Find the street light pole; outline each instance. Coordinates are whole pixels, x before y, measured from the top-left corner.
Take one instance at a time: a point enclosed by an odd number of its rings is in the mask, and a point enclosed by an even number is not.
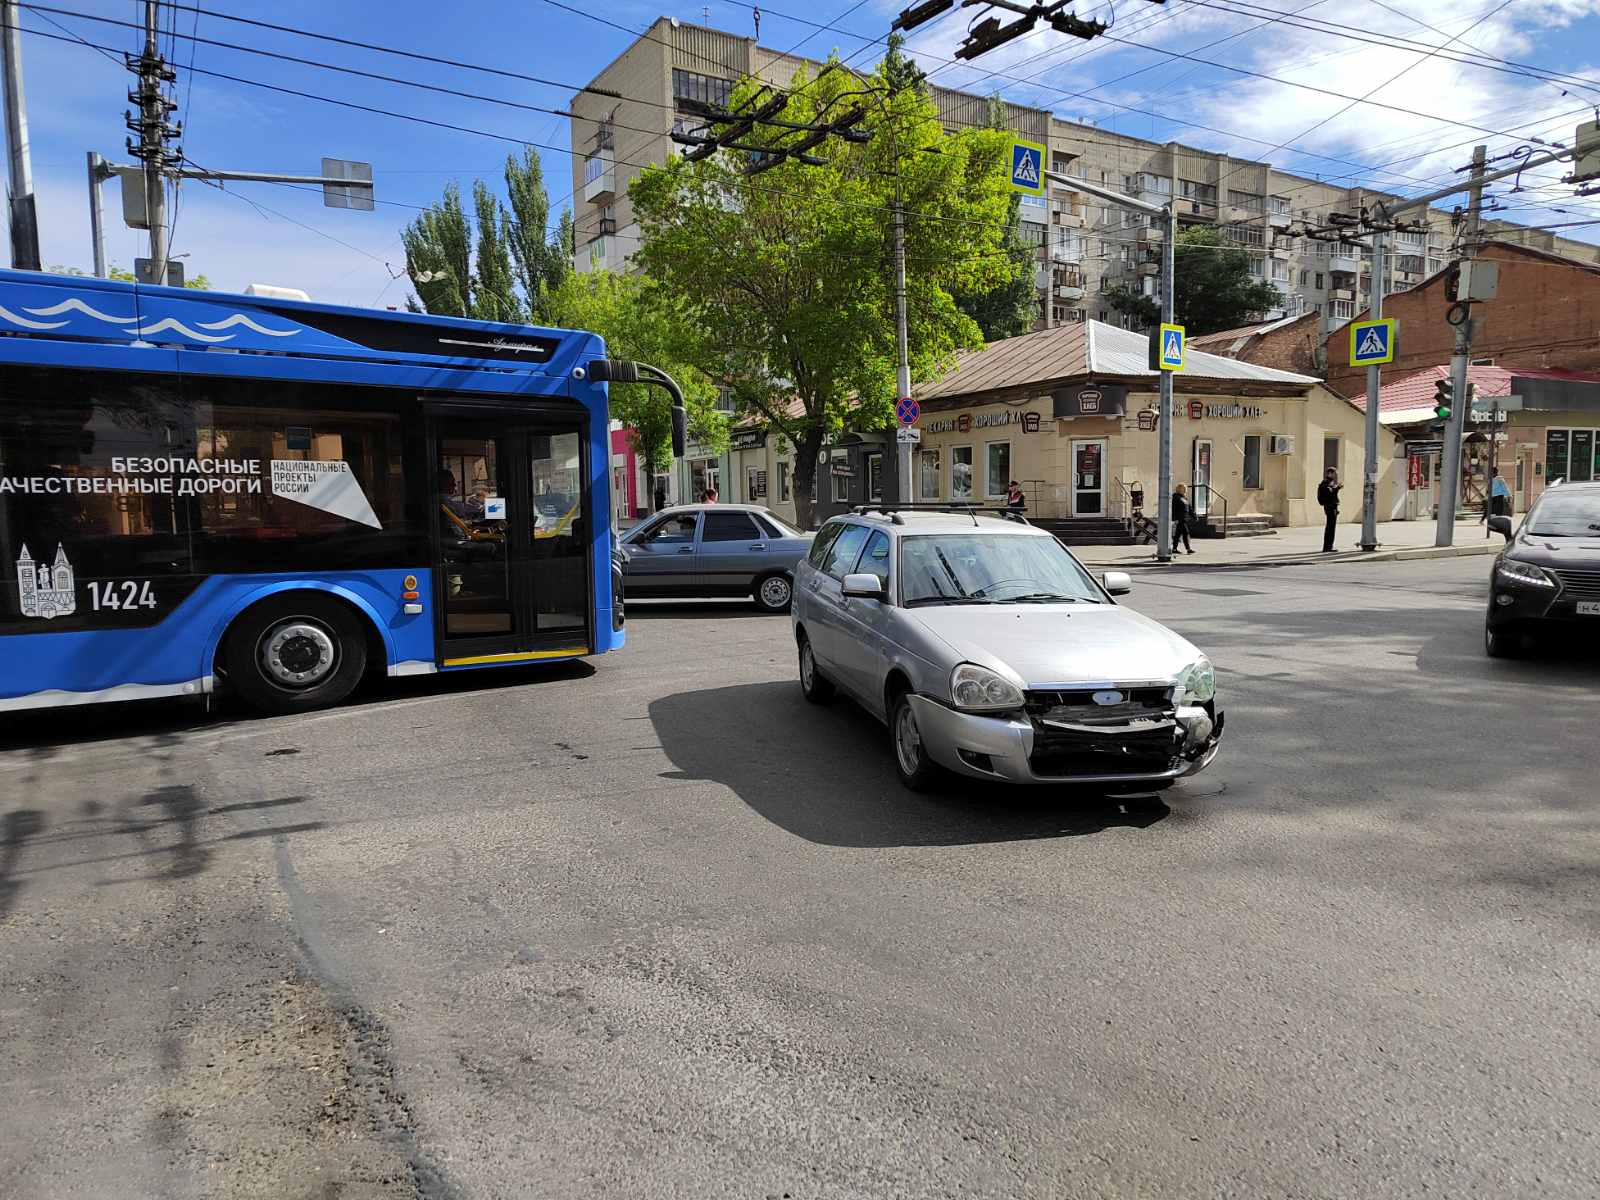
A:
[[[906,261],[903,199],[901,199],[897,159],[896,198],[893,215],[894,235],[896,326],[898,364],[897,379],[897,401],[911,395],[911,382],[908,346]],[[897,501],[902,504],[911,501],[912,467],[911,443],[902,441],[898,446],[898,475],[899,483]]]
[[[11,263],[14,268],[37,271],[42,268],[39,246],[35,200],[32,187],[29,139],[22,73],[22,60],[17,5],[13,0],[0,0],[0,16],[5,26],[0,32],[0,56],[3,60],[5,121],[8,152],[8,215],[11,232]]]

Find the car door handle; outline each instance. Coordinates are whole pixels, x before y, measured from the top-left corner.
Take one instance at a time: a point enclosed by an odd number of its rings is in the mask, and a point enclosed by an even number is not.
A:
[[[685,546],[678,549],[677,553],[682,554],[689,554],[694,553],[694,546]]]
[[[766,544],[757,542],[749,545],[748,549],[752,552],[764,552],[767,548]]]

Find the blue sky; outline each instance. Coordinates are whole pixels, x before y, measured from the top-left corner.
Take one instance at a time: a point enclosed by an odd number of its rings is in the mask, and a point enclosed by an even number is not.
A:
[[[918,32],[912,44],[937,82],[1011,97],[1120,132],[1266,158],[1288,170],[1410,191],[1449,177],[1479,139],[1501,154],[1531,135],[1569,141],[1583,110],[1600,102],[1600,0],[1467,0],[1462,6],[1437,0],[1248,0],[1170,0],[1165,6],[1125,0],[1116,6],[1085,4],[1077,15],[1114,21],[1110,37],[1087,43],[1046,31],[1018,41],[970,66],[952,65],[950,55],[977,10],[958,10]],[[326,210],[318,195],[268,184],[184,185],[172,248],[227,290],[260,281],[302,287],[318,299],[359,305],[400,304],[407,291],[398,231],[451,180],[498,179],[504,158],[522,139],[539,146],[554,202],[570,190],[569,132],[560,116],[435,94],[179,39],[175,59],[186,153],[209,167],[315,174],[322,155],[372,161],[380,204],[375,213]],[[377,4],[202,0],[203,7],[309,30],[445,56],[550,79],[545,86],[374,54],[179,11],[176,30],[555,110],[660,14],[752,34],[753,10],[744,4],[573,3],[612,25],[535,0],[512,5],[463,0],[452,6],[401,0]],[[84,155],[90,148],[121,162],[129,78],[118,63],[77,44],[24,35],[24,66],[43,247],[46,263],[86,267],[90,261]],[[827,0],[819,7],[783,0],[762,8],[761,42],[821,57],[834,47],[858,65],[871,62],[901,0]],[[1262,8],[1340,23],[1385,40],[1400,37],[1472,51],[1598,82],[1555,83],[1289,27]],[[1520,195],[1496,188],[1507,217],[1541,224],[1600,217],[1600,196],[1575,201],[1547,170]],[[192,52],[194,67],[495,133],[506,141],[438,129],[187,72]],[[139,46],[137,31],[57,13],[24,12],[24,27],[64,37],[61,28],[118,51]],[[114,185],[107,186],[109,257],[126,267],[144,250],[143,235],[121,226]],[[136,21],[143,6],[126,0],[44,0],[53,7],[124,21]],[[1390,109],[1348,103],[1328,92],[1359,96],[1399,75],[1371,96]],[[1277,78],[1247,77],[1195,61],[1204,58]],[[1600,242],[1600,224],[1561,232]]]

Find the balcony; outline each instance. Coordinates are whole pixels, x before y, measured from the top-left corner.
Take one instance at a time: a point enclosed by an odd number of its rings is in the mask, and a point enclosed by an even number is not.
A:
[[[1268,211],[1268,222],[1275,229],[1286,229],[1292,224],[1293,218],[1291,212],[1286,211]]]
[[[1215,203],[1187,198],[1178,200],[1177,213],[1180,220],[1206,220],[1213,221],[1217,219],[1218,209]]]
[[[599,235],[614,235],[617,231],[617,224],[615,218],[611,217],[600,217],[597,223],[597,231]]]
[[[1347,287],[1333,287],[1328,293],[1330,300],[1337,301],[1352,302],[1355,297],[1354,289]]]
[[[1072,239],[1052,243],[1049,249],[1050,260],[1055,263],[1074,264],[1082,263],[1083,255],[1083,248],[1080,240]]]
[[[1082,228],[1085,222],[1082,214],[1068,209],[1052,209],[1052,223],[1059,228]]]
[[[1139,228],[1137,232],[1137,241],[1139,245],[1161,245],[1165,239],[1165,231],[1163,226],[1148,226]]]
[[[1068,302],[1076,302],[1082,300],[1086,293],[1086,289],[1078,284],[1057,284],[1054,289],[1056,298],[1061,301]]]
[[[587,202],[604,201],[615,194],[615,165],[612,151],[601,151],[586,158],[583,191],[583,199]]]
[[[1357,256],[1339,253],[1329,256],[1328,265],[1330,272],[1354,275],[1359,273],[1361,261]]]
[[[1153,261],[1141,261],[1135,265],[1135,271],[1140,276],[1157,276],[1160,272],[1160,266],[1159,262]]]

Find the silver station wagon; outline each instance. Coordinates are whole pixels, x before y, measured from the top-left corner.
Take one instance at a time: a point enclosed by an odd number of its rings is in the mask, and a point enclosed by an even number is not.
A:
[[[1117,604],[1113,596],[1132,590],[1128,575],[1111,571],[1099,582],[1053,536],[1018,519],[966,510],[935,512],[870,508],[831,520],[820,530],[796,572],[792,618],[802,691],[809,701],[823,704],[842,691],[888,725],[898,774],[909,788],[925,790],[946,771],[969,777],[1035,784],[1095,785],[1106,790],[1156,789],[1206,768],[1217,754],[1224,721],[1216,702],[1213,666],[1197,648],[1157,622]]]

